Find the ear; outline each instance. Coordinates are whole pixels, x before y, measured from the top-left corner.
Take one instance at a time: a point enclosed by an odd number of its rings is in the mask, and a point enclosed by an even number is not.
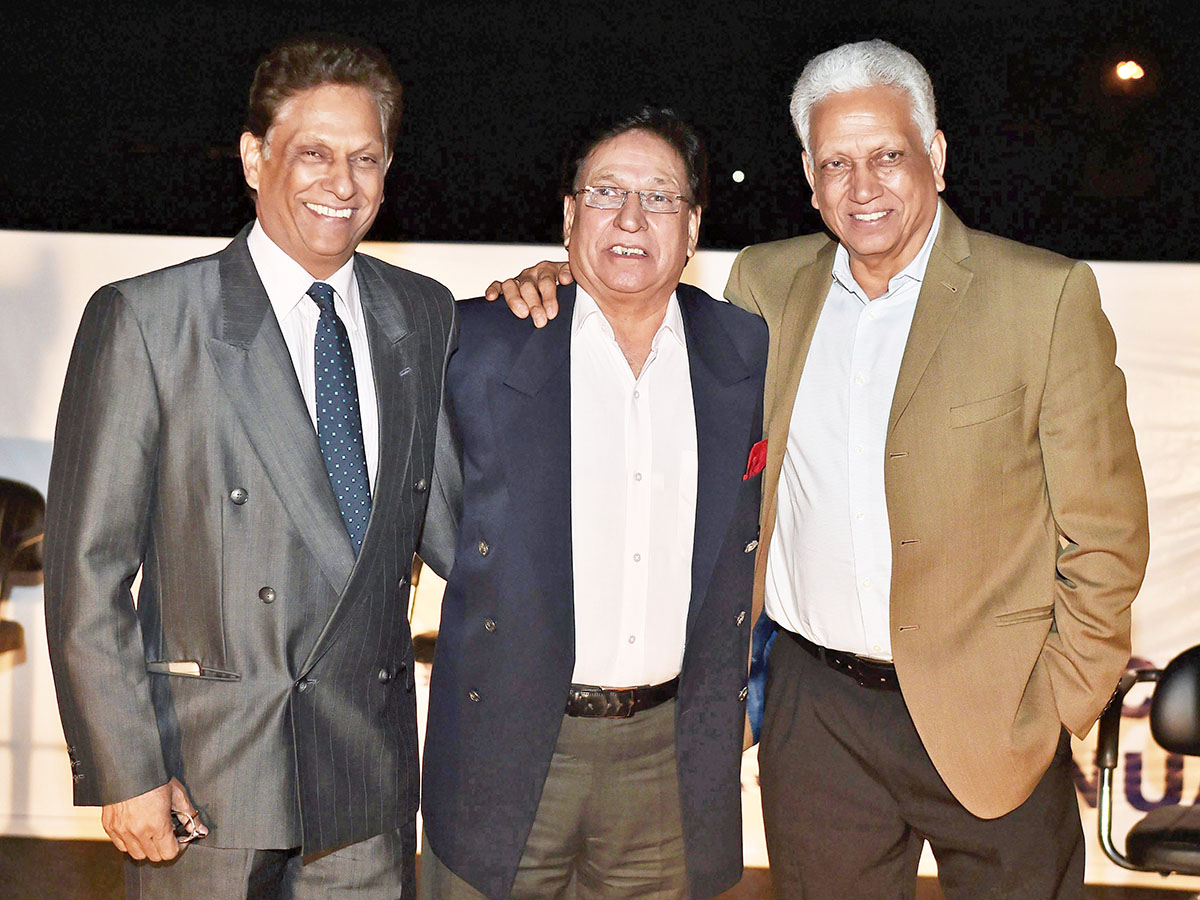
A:
[[[944,173],[947,155],[947,146],[945,136],[941,130],[937,130],[932,138],[929,150],[929,156],[934,175],[935,184],[938,192],[942,192],[945,188]]]
[[[803,151],[802,156],[803,166],[806,179],[812,192],[811,203],[814,209],[820,209],[815,186],[815,174],[811,158],[807,151]]]
[[[563,216],[563,244],[565,248],[569,248],[570,239],[575,215],[575,199],[574,195],[564,195]]]
[[[686,256],[689,260],[695,253],[698,240],[699,229],[702,215],[702,208],[689,204],[687,213],[688,217],[688,239]]]
[[[240,151],[245,181],[251,189],[257,191],[259,180],[259,173],[263,156],[262,140],[247,131],[242,133],[240,140]]]

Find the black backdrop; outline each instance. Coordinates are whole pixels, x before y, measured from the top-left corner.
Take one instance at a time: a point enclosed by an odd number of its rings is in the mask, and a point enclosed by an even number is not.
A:
[[[1190,2],[1012,2],[1008,0],[729,2],[452,2],[246,3],[30,5],[2,20],[0,164],[0,228],[231,235],[253,212],[243,190],[236,146],[254,61],[275,42],[297,31],[331,30],[370,40],[385,50],[405,84],[405,116],[374,239],[557,242],[561,207],[557,192],[565,137],[595,114],[648,101],[673,106],[705,134],[712,154],[712,199],[704,218],[703,245],[730,248],[818,229],[787,110],[791,86],[808,56],[844,41],[882,36],[912,51],[930,69],[949,146],[947,199],[968,224],[1084,258],[1135,260],[1196,260],[1200,138],[1197,17]],[[1149,75],[1126,92],[1107,73],[1125,57],[1140,60]]]

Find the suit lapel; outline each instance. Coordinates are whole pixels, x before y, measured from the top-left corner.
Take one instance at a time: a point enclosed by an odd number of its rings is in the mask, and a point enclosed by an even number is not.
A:
[[[252,262],[246,242],[246,228],[221,255],[219,264],[222,317],[220,334],[208,339],[208,348],[228,400],[236,412],[283,505],[323,574],[338,593],[345,588],[355,562],[352,546],[343,523],[289,353],[268,298]]]
[[[751,378],[753,372],[738,353],[715,314],[714,301],[691,285],[679,284],[677,293],[684,324],[695,419],[698,464],[694,539],[692,554],[692,582],[686,634],[690,634],[707,591],[715,562],[728,533],[730,517],[740,489],[748,450],[746,436],[751,432],[746,422],[758,410],[757,382]]]
[[[515,509],[510,519],[523,531],[504,538],[532,548],[537,562],[531,575],[540,580],[544,609],[551,611],[554,620],[547,623],[574,652],[573,566],[571,516],[571,430],[570,345],[575,286],[559,287],[559,314],[542,329],[532,329],[507,372],[489,399],[493,423],[500,440],[509,498]]]
[[[378,275],[368,258],[356,254],[355,271],[368,339],[378,407],[379,433],[378,467],[372,498],[372,509],[363,543],[348,583],[311,650],[301,671],[308,671],[334,642],[352,610],[364,595],[358,586],[367,575],[379,552],[388,553],[386,546],[397,513],[402,507],[402,494],[407,483],[410,455],[421,388],[419,359],[405,359],[410,346],[405,340],[412,331],[409,313],[411,302],[402,288],[392,286]],[[406,574],[410,561],[400,560],[400,566]]]
[[[955,314],[974,275],[959,263],[970,254],[966,229],[945,204],[941,203],[941,224],[929,259],[901,364],[889,416],[888,431],[889,436],[907,407],[931,359]]]

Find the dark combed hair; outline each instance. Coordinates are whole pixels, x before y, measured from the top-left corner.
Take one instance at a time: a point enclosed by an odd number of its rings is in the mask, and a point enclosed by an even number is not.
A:
[[[251,88],[244,130],[263,140],[284,102],[299,92],[329,84],[356,86],[366,88],[380,111],[387,152],[393,151],[401,117],[401,86],[383,53],[373,46],[350,39],[331,35],[293,37],[277,45],[258,63]]]
[[[589,156],[596,147],[609,140],[631,131],[645,131],[662,139],[678,153],[684,164],[688,182],[688,199],[693,205],[702,208],[708,204],[708,166],[706,150],[696,131],[669,108],[645,106],[633,114],[592,123],[575,145],[575,150],[568,156],[564,168],[563,195],[573,194],[579,187],[577,183]]]

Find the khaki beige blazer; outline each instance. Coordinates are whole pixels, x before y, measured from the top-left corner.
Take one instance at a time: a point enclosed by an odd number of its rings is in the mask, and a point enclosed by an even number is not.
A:
[[[941,224],[920,294],[891,406],[884,465],[893,558],[890,616],[891,642],[903,695],[929,755],[952,793],[976,816],[997,817],[1020,805],[1046,771],[1063,727],[1082,737],[1096,720],[1130,656],[1130,605],[1140,585],[1149,551],[1145,490],[1127,410],[1124,376],[1115,364],[1115,337],[1101,309],[1095,277],[1084,263],[966,228],[943,202]],[[748,247],[734,260],[726,298],[765,317],[771,334],[764,409],[768,445],[755,594],[755,618],[762,609],[765,569],[776,518],[777,488],[795,397],[814,330],[831,281],[836,244],[822,234]]]

